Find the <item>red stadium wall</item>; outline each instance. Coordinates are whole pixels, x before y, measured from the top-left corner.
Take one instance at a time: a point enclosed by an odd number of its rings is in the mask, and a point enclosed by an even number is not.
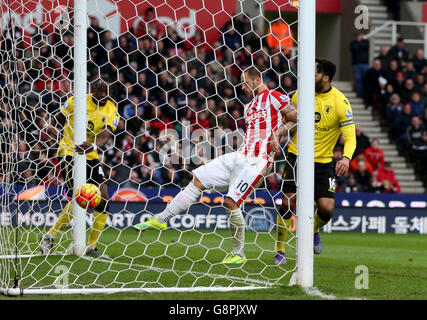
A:
[[[88,14],[99,19],[101,27],[111,29],[115,36],[129,30],[139,24],[146,10],[152,6],[155,10],[155,19],[178,30],[178,33],[188,39],[192,38],[197,30],[201,30],[208,43],[212,44],[220,37],[220,31],[236,11],[236,1],[232,1],[170,0],[126,0],[119,1],[105,0],[88,0]],[[31,34],[36,24],[41,24],[51,33],[59,17],[65,10],[72,11],[74,0],[42,0],[38,2],[31,0],[10,0],[10,6],[17,21],[27,32]],[[4,4],[1,11],[2,21],[3,28],[9,19],[2,19],[10,14]]]

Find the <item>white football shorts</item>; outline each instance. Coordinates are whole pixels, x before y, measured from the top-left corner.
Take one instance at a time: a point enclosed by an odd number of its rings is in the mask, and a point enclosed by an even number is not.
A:
[[[206,189],[221,192],[228,189],[227,196],[234,200],[239,207],[253,191],[256,188],[260,185],[264,178],[270,172],[273,163],[265,157],[248,157],[237,151],[222,155],[204,165],[193,170],[193,174],[196,176]]]

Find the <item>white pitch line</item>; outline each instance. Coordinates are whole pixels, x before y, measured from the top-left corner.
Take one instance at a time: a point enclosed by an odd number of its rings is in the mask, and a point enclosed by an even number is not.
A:
[[[325,293],[324,293],[317,288],[315,287],[312,287],[308,288],[303,288],[303,291],[307,294],[311,296],[316,296],[324,299],[333,300],[366,300],[363,298],[353,297],[349,297],[339,298],[334,295],[330,294],[329,295]]]
[[[308,288],[303,288],[303,290],[307,295],[320,297],[321,298],[331,300],[336,300],[337,298],[337,297],[333,295],[329,295],[324,293],[317,288],[315,287],[310,287]]]
[[[7,259],[22,258],[22,259],[26,258],[30,258],[42,256],[53,256],[64,255],[60,253],[55,253],[53,254],[48,254],[50,255],[42,254],[32,254],[14,255],[0,255],[0,259]]]
[[[149,269],[156,271],[164,272],[187,273],[203,276],[212,276],[229,280],[241,281],[247,283],[251,283],[261,285],[265,287],[270,287],[275,284],[267,281],[258,280],[249,278],[243,278],[234,276],[230,276],[215,274],[206,273],[194,271],[176,270],[167,269],[156,267],[146,265],[142,265],[134,264],[133,266]],[[99,261],[108,263],[112,264],[123,265],[129,266],[131,264],[122,262],[118,262],[111,260],[97,258],[81,257],[88,260]]]

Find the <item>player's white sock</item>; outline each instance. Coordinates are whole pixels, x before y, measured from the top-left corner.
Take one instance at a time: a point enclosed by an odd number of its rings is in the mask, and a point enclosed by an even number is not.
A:
[[[198,188],[190,181],[190,184],[176,195],[173,200],[169,203],[164,211],[154,217],[161,223],[165,222],[172,217],[182,212],[187,210],[194,202],[196,202],[201,195],[202,191]]]
[[[242,213],[239,207],[238,209],[232,210],[231,211],[227,210],[227,214],[229,215],[230,228],[232,239],[233,253],[241,256],[245,256],[244,252],[245,232],[245,221]]]

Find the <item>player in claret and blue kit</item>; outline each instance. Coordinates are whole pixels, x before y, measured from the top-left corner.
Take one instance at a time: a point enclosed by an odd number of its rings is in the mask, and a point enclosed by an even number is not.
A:
[[[314,254],[320,254],[322,250],[322,241],[320,236],[319,229],[328,223],[332,217],[335,205],[335,177],[348,174],[349,163],[356,148],[356,136],[352,110],[348,100],[340,91],[330,84],[336,72],[336,66],[331,62],[325,59],[316,59],[315,84],[315,156],[315,175],[314,179],[315,189],[314,195],[317,209],[314,218]],[[295,133],[290,144],[282,177],[282,204],[277,217],[278,228],[277,230],[275,264],[287,264],[285,253],[285,244],[288,230],[296,205],[296,174],[297,152],[297,134]],[[343,158],[335,164],[333,160],[333,151],[341,133],[344,140],[344,147]],[[298,109],[298,91],[292,96],[292,102]]]

